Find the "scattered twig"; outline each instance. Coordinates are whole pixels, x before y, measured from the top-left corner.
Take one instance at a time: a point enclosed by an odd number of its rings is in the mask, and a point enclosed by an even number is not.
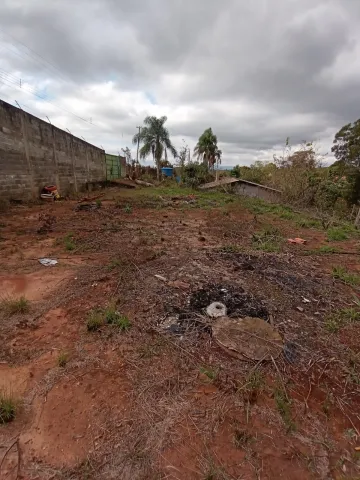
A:
[[[18,478],[20,467],[20,451],[18,442],[19,438],[20,437],[16,437],[16,438],[10,445],[5,452],[2,459],[0,463],[0,472],[6,457],[15,444],[16,446],[17,444],[18,456],[18,461],[17,474],[16,479]]]

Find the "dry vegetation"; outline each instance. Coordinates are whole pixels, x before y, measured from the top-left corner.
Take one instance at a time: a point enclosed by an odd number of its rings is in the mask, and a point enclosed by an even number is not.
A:
[[[108,189],[97,209],[77,212],[73,201],[42,205],[13,207],[1,216],[1,289],[4,298],[0,305],[0,391],[12,393],[0,396],[0,418],[8,418],[0,427],[0,477],[48,480],[113,479],[295,479],[357,479],[360,474],[360,463],[356,447],[360,447],[360,355],[359,244],[357,231],[340,221],[326,231],[318,218],[286,207],[219,193],[199,193],[172,187],[131,191]],[[282,335],[285,345],[278,358],[267,361],[242,361],[227,354],[216,344],[201,306],[202,296],[220,286],[227,289],[231,312],[239,309],[238,301],[246,299],[241,308],[257,308],[257,314],[271,322]],[[56,217],[50,231],[38,233],[40,213]],[[175,331],[164,331],[163,324],[178,314],[182,320]],[[56,267],[44,267],[36,260],[41,257],[58,258]],[[288,245],[288,237],[305,237],[307,245]]]

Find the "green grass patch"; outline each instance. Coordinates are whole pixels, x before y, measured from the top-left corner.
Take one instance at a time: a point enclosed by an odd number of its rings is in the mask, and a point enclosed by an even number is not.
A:
[[[339,227],[332,227],[327,230],[327,237],[328,241],[344,241],[349,239],[349,235],[343,228]]]
[[[328,245],[323,245],[317,249],[311,250],[310,253],[323,255],[330,254],[334,254],[342,252],[336,247],[335,247]]]
[[[124,212],[127,214],[131,214],[132,213],[132,209],[131,205],[127,204],[124,208]]]
[[[274,392],[274,397],[277,409],[282,418],[288,432],[295,431],[296,427],[292,419],[291,410],[291,401],[289,400],[283,387],[277,387]]]
[[[29,312],[30,308],[30,302],[23,296],[19,297],[21,298],[15,299],[6,299],[1,301],[0,308],[5,311],[8,315],[20,314],[24,314]]]
[[[354,272],[349,272],[345,267],[341,266],[334,266],[332,272],[333,278],[342,281],[344,284],[352,286],[359,286],[360,284],[360,275]]]
[[[17,406],[17,402],[11,394],[4,391],[0,389],[0,424],[11,422],[15,418],[16,414]]]
[[[303,217],[301,217],[296,220],[297,227],[298,226],[302,228],[314,228],[319,229],[322,227],[321,222],[315,219]]]
[[[328,241],[343,241],[347,240],[351,238],[359,238],[360,232],[355,226],[349,223],[341,223],[332,227],[327,230],[327,237]]]
[[[126,331],[130,329],[131,327],[131,323],[127,316],[121,314],[116,310],[114,306],[111,306],[104,310],[105,321],[107,324],[112,325],[116,327],[121,331]]]
[[[69,358],[69,354],[66,352],[60,352],[58,356],[57,361],[59,367],[63,368],[67,365]]]
[[[344,326],[348,324],[353,323],[360,321],[360,310],[353,308],[344,308],[333,312],[326,318],[325,323],[325,329],[331,333],[336,333]]]
[[[265,228],[261,231],[253,234],[252,241],[252,246],[257,250],[261,250],[265,252],[278,252],[281,250],[281,246],[283,242],[283,239],[279,231],[276,227],[270,226]]]
[[[63,243],[66,251],[71,251],[75,250],[76,246],[75,239],[74,241],[74,236],[72,233],[68,233],[63,239]]]
[[[120,331],[125,332],[131,328],[131,323],[127,316],[121,314],[116,310],[115,306],[112,305],[104,309],[95,309],[90,312],[88,316],[87,323],[87,330],[91,332],[98,331],[102,326],[107,325],[111,325],[119,329]]]
[[[218,369],[215,369],[211,367],[200,367],[200,372],[206,376],[208,378],[209,382],[211,382],[215,381],[218,375]]]

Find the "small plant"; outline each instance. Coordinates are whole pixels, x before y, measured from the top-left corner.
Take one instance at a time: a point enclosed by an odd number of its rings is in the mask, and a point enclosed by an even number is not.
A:
[[[255,404],[257,400],[259,395],[263,389],[265,383],[263,375],[260,371],[253,371],[246,377],[245,384],[238,390],[243,393],[244,401],[250,404]]]
[[[103,317],[102,313],[97,310],[92,310],[89,315],[87,321],[87,330],[90,332],[98,331],[103,325]]]
[[[99,198],[98,200],[97,198],[96,203],[97,208],[100,208],[102,206],[102,202]]]
[[[331,333],[337,333],[344,325],[360,321],[360,310],[355,308],[345,308],[332,312],[327,318],[325,324],[325,328]]]
[[[276,227],[270,226],[259,232],[253,234],[252,243],[256,250],[261,250],[267,252],[280,252],[281,244],[283,240],[279,231]]]
[[[10,422],[15,418],[16,412],[17,403],[11,394],[9,394],[4,391],[0,390],[0,424],[2,424]]]
[[[336,279],[340,280],[347,285],[353,286],[357,286],[360,285],[360,276],[356,273],[348,272],[345,267],[341,266],[335,266],[336,267],[333,267],[332,275],[333,273],[333,278]]]
[[[327,239],[330,241],[341,241],[348,240],[349,236],[347,232],[344,228],[340,227],[332,227],[327,230]]]
[[[76,244],[74,240],[74,235],[71,233],[70,233],[66,235],[63,240],[65,249],[68,251],[71,251],[75,250],[76,246]]]
[[[130,214],[132,213],[132,208],[129,204],[125,206],[124,211],[125,213]]]
[[[218,370],[210,367],[201,367],[200,370],[200,372],[206,376],[209,380],[211,382],[215,381],[218,375]]]
[[[118,312],[114,306],[111,306],[106,309],[104,313],[105,317],[105,322],[108,324],[116,326],[119,330],[124,331],[126,331],[130,329],[131,325],[131,323],[127,316],[123,315],[122,315]]]
[[[57,359],[58,366],[64,368],[68,362],[69,356],[67,352],[60,352]]]
[[[111,261],[107,267],[107,270],[111,271],[121,266],[122,265],[122,261],[118,259],[115,259]]]
[[[326,319],[325,323],[325,327],[328,332],[332,333],[336,333],[340,330],[341,326],[341,324],[338,317],[333,315],[331,315]]]
[[[291,414],[291,401],[289,400],[283,387],[277,387],[274,392],[274,396],[277,408],[283,420],[288,432],[295,431],[295,425],[292,419]]]
[[[23,296],[22,296],[18,299],[7,299],[2,301],[1,304],[2,309],[6,311],[9,315],[20,314],[24,314],[28,312],[30,308],[29,300],[28,300]]]

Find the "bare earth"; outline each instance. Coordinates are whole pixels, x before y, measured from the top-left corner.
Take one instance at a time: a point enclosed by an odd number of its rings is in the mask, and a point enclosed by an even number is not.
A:
[[[75,211],[76,201],[29,206],[14,206],[0,217],[0,293],[2,302],[23,296],[29,300],[30,312],[12,314],[0,309],[0,387],[19,401],[14,421],[0,426],[0,479],[150,479],[245,479],[292,479],[360,479],[360,395],[360,322],[350,322],[331,334],[325,326],[330,313],[345,308],[355,308],[359,290],[332,278],[332,266],[343,265],[353,272],[360,271],[357,239],[331,243],[348,253],[305,254],[327,244],[325,231],[302,227],[273,213],[254,214],[242,200],[225,194],[195,194],[195,198],[170,191],[107,189],[100,208],[88,211]],[[285,347],[274,361],[245,361],[230,355],[214,341],[200,301],[223,287],[226,291],[235,316],[239,298],[246,298],[244,316],[258,316],[272,323],[283,339]],[[305,245],[281,244],[281,253],[268,253],[252,249],[252,234],[269,224],[277,226],[284,238],[303,237],[309,242]],[[113,325],[104,325],[96,332],[86,330],[90,311],[116,305],[116,309],[131,320],[131,328],[123,332]],[[179,315],[184,321],[179,331],[163,331],[162,322]],[[37,233],[44,222],[39,213],[57,217],[49,231]],[[38,261],[42,257],[58,258],[56,267],[43,267]],[[58,356],[67,353],[67,365],[59,367]],[[260,310],[259,315],[248,314],[250,303]]]

